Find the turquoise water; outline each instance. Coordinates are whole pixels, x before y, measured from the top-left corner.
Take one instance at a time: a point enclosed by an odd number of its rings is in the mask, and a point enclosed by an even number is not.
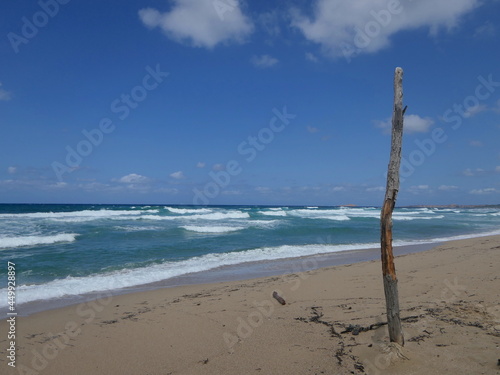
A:
[[[17,269],[17,305],[28,302],[53,299],[127,287],[134,287],[224,266],[253,262],[379,247],[379,209],[371,207],[264,207],[232,206],[228,207],[95,205],[10,205],[0,205],[0,251],[2,279],[6,280],[7,261],[15,262]],[[397,208],[394,213],[394,245],[406,245],[439,242],[488,234],[500,234],[500,206],[480,208]],[[0,309],[7,307],[7,289],[0,288]]]

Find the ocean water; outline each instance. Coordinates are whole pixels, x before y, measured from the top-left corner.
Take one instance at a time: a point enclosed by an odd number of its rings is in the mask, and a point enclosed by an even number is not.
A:
[[[17,299],[18,308],[27,302],[56,300],[80,295],[140,286],[198,272],[218,269],[225,266],[249,264],[273,260],[366,249],[379,250],[379,207],[297,207],[216,206],[205,207],[189,206],[69,205],[0,205],[0,285],[0,310],[7,309],[7,261],[16,263]],[[500,233],[500,206],[480,208],[397,208],[393,214],[395,246],[431,243]]]

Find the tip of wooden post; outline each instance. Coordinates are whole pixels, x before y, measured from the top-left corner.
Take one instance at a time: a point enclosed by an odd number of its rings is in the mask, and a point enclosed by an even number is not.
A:
[[[396,67],[395,72],[397,75],[398,73],[401,74],[403,73],[403,69],[400,67]]]

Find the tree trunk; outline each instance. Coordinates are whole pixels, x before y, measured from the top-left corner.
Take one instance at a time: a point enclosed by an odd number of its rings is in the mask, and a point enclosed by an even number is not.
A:
[[[390,341],[395,342],[402,346],[404,345],[404,338],[401,324],[397,283],[392,244],[392,214],[394,209],[399,188],[399,174],[401,159],[402,140],[403,130],[403,92],[402,87],[403,69],[398,67],[395,71],[394,80],[394,109],[392,121],[392,129],[391,152],[388,168],[386,193],[381,213],[381,253],[383,276],[387,313],[387,317]]]

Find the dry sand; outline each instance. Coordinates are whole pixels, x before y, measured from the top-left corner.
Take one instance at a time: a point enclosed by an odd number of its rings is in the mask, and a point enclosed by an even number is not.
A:
[[[103,374],[137,375],[198,374],[430,374],[500,374],[500,286],[500,236],[450,242],[429,251],[396,257],[396,265],[399,281],[400,304],[406,343],[400,354],[389,343],[386,326],[370,329],[370,325],[385,322],[385,305],[380,262],[375,261],[328,268],[282,276],[223,283],[177,287],[119,296],[104,296],[101,300],[16,318],[16,369],[9,367],[6,356],[8,323],[4,318],[0,323],[0,374],[96,375]],[[271,295],[276,290],[288,302],[282,307]]]

